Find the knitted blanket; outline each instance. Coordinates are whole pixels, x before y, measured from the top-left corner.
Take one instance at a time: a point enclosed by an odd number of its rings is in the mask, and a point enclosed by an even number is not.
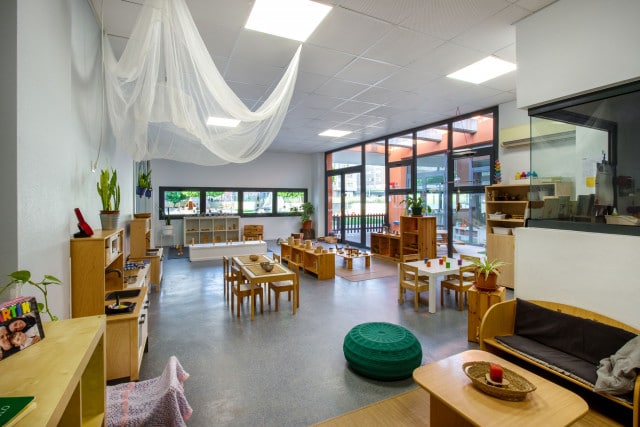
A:
[[[186,426],[185,421],[189,419],[193,411],[184,395],[183,383],[190,376],[184,370],[175,356],[171,356],[160,377],[138,382],[131,382],[107,387],[106,427],[156,426],[171,427],[179,427]]]

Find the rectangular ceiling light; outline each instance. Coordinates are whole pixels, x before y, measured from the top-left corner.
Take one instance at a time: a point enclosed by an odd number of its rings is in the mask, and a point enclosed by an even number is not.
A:
[[[207,121],[207,125],[210,126],[226,127],[230,127],[234,128],[237,127],[240,122],[240,120],[234,119],[215,117],[208,117]]]
[[[477,84],[490,80],[494,78],[512,71],[516,69],[516,65],[510,62],[498,58],[494,56],[488,56],[488,57],[446,76],[448,77]]]
[[[336,137],[342,137],[351,133],[351,131],[346,131],[330,129],[319,134],[319,136]]]
[[[270,34],[303,42],[309,37],[333,7],[308,0],[255,0],[254,6],[247,22],[245,28]]]

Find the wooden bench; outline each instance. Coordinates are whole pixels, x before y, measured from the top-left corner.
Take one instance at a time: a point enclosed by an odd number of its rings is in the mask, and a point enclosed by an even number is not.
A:
[[[509,300],[492,306],[486,313],[481,323],[479,337],[481,349],[502,356],[506,354],[526,362],[588,390],[593,391],[592,387],[585,383],[571,377],[567,374],[554,369],[546,364],[531,358],[503,344],[494,337],[499,336],[505,336],[514,335],[517,300]],[[590,320],[625,330],[637,335],[640,331],[628,325],[610,318],[588,310],[555,302],[541,301],[527,301],[539,306],[564,314]],[[638,427],[640,416],[639,408],[640,396],[640,375],[635,380],[632,403],[606,393],[596,393],[606,399],[633,410],[633,426]]]

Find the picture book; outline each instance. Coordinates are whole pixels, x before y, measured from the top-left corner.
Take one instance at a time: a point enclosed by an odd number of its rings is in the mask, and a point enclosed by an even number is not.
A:
[[[15,298],[15,299],[0,303],[0,360],[10,356],[44,339],[44,331],[38,310],[37,303],[35,297],[29,296]]]
[[[22,396],[14,397],[0,396],[0,426],[7,427],[12,426],[20,420],[27,414],[36,407],[35,396]]]

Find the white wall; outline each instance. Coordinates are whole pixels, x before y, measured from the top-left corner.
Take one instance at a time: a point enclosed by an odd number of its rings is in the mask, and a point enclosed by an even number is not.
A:
[[[69,239],[77,229],[73,208],[79,207],[92,228],[99,229],[99,198],[96,192],[97,173],[93,174],[89,166],[97,157],[99,149],[102,110],[101,106],[99,30],[87,0],[19,0],[17,4],[18,13],[17,102],[17,140],[11,142],[18,147],[17,156],[17,195],[18,242],[15,248],[18,258],[17,268],[31,270],[34,279],[39,280],[46,274],[54,275],[66,284],[62,287],[51,287],[49,298],[52,311],[62,319],[70,316],[70,278]],[[112,138],[106,133],[100,152],[98,167],[103,168],[107,163],[118,170],[122,193],[121,218],[123,224],[129,220],[132,210],[132,176],[131,159],[114,147]],[[40,301],[41,295],[32,292]]]
[[[599,0],[561,0],[516,23],[517,83],[517,103],[519,107],[529,107],[637,79],[640,75],[640,55],[636,54],[640,37],[640,27],[637,22],[640,15],[640,0],[616,0],[612,2]]]
[[[515,274],[515,284],[514,294],[516,298],[544,300],[563,303],[584,308],[610,317],[640,329],[640,316],[638,312],[638,301],[640,301],[640,280],[637,273],[638,253],[640,246],[640,237],[560,230],[521,228],[516,231]]]
[[[208,187],[285,188],[308,188],[309,198],[316,208],[316,218],[319,211],[319,199],[316,193],[324,188],[316,177],[319,171],[312,155],[284,153],[271,153],[267,152],[254,161],[243,164],[233,164],[211,167],[193,165],[167,160],[155,160],[151,162],[154,206],[158,206],[159,186]],[[287,237],[293,232],[298,232],[301,225],[299,215],[290,217],[261,217],[241,219],[241,227],[246,224],[264,224],[264,239],[274,239],[281,237]],[[174,220],[174,243],[183,243],[183,220]],[[158,222],[158,209],[153,209],[154,226],[157,231],[154,237],[156,242],[160,242],[161,226],[163,222]],[[318,229],[318,223],[314,220],[314,228]]]
[[[517,106],[522,107],[543,104],[568,96],[622,83],[640,77],[640,56],[628,53],[637,51],[640,29],[636,22],[640,12],[640,3],[636,0],[620,0],[613,3],[594,0],[561,0],[516,24],[518,69],[517,86]],[[515,296],[520,298],[550,300],[586,308],[640,328],[640,318],[637,313],[637,303],[640,299],[640,289],[636,271],[637,255],[640,244],[640,237],[558,230],[523,228],[516,231],[515,278]]]

